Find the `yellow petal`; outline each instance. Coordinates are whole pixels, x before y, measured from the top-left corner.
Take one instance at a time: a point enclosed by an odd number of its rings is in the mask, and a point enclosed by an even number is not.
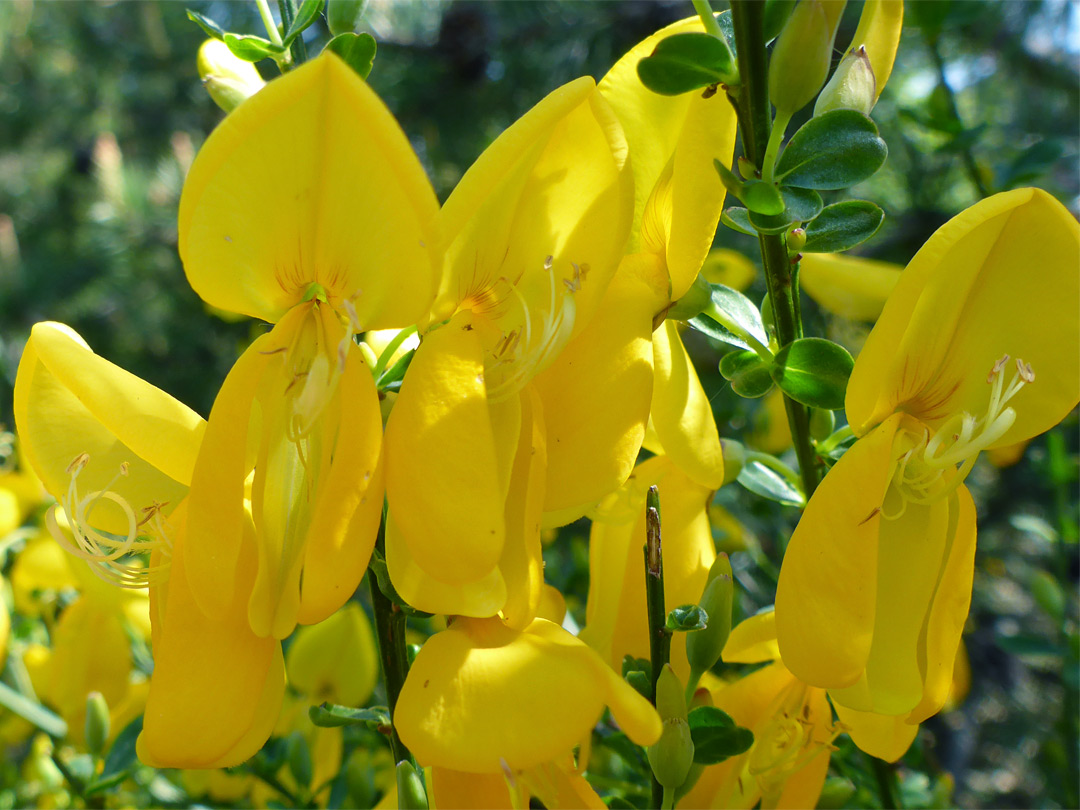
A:
[[[383,470],[380,458],[382,428],[378,397],[372,376],[358,349],[353,347],[339,384],[339,389],[330,407],[341,408],[336,440],[327,450],[332,456],[328,477],[320,483],[317,505],[306,535],[298,622],[313,625],[329,616],[346,602],[359,585],[368,564],[382,514],[383,498]]]
[[[208,304],[273,322],[304,297],[310,283],[322,284],[334,306],[352,295],[363,329],[407,326],[424,315],[434,292],[433,267],[439,255],[432,228],[438,204],[426,176],[399,125],[371,89],[340,58],[328,53],[275,80],[229,115],[208,138],[188,173],[180,203],[179,249],[190,284]]]
[[[385,435],[387,495],[401,534],[415,563],[448,584],[460,584],[482,579],[494,569],[502,552],[505,534],[502,493],[492,421],[486,397],[481,345],[466,311],[461,313],[448,323],[426,335],[414,358],[388,421]]]
[[[34,326],[19,366],[15,389],[14,411],[24,453],[50,493],[61,499],[67,492],[72,477],[67,469],[81,452],[91,457],[77,480],[82,495],[107,488],[126,500],[135,510],[156,503],[167,503],[169,512],[185,495],[206,423],[198,415],[169,395],[93,353],[75,332],[60,323],[44,322]],[[105,500],[93,512],[93,522],[98,528],[122,535],[129,533],[126,515]],[[127,474],[117,477],[123,463],[128,464]]]
[[[573,263],[587,270],[580,290],[575,293],[575,335],[589,322],[622,256],[632,217],[632,183],[625,141],[613,113],[597,92],[592,79],[585,76],[552,92],[495,140],[466,173],[440,211],[439,220],[447,245],[446,270],[436,309],[452,307],[502,276],[515,285],[526,300],[547,301],[550,293],[549,273],[544,267],[549,256],[556,273],[570,279]]]
[[[285,659],[286,673],[291,687],[316,701],[327,700],[336,703],[352,706],[363,705],[371,694],[378,676],[378,655],[371,627],[366,615],[358,603],[352,601],[320,624],[300,628],[293,637]]]
[[[1080,314],[1074,304],[1080,295],[1080,276],[1075,265],[1080,246],[1080,225],[1051,195],[1036,189],[1017,189],[985,199],[949,221],[931,237],[908,266],[860,354],[849,383],[845,410],[859,435],[900,407],[934,429],[962,410],[981,417],[991,397],[986,375],[1005,353],[1031,364],[1037,378],[1009,404],[1016,409],[1016,422],[993,446],[1008,445],[1041,433],[1062,419],[1080,398]],[[1030,272],[1035,260],[1039,271]]]
[[[44,598],[51,592],[51,598],[55,600],[61,590],[77,588],[78,580],[72,569],[75,561],[50,537],[44,533],[29,541],[17,557],[10,573],[10,578],[14,607],[22,615],[34,618],[41,616],[45,607]]]
[[[477,579],[460,582],[446,582],[437,578],[438,571],[420,563],[413,558],[410,544],[403,538],[397,525],[395,512],[387,512],[385,529],[387,569],[394,588],[403,599],[417,609],[431,613],[466,616],[481,618],[495,616],[507,602],[507,586],[501,570],[498,565]]]
[[[779,659],[779,650],[776,639],[776,628],[775,611],[769,610],[745,619],[732,629],[722,653],[722,660],[727,663],[755,663]]]
[[[507,601],[502,610],[503,618],[512,629],[525,629],[536,616],[543,589],[543,562],[540,535],[546,464],[546,448],[542,406],[533,386],[528,386],[521,399],[521,429],[506,508],[506,539],[499,565],[507,586]]]
[[[903,0],[867,0],[863,7],[857,29],[852,38],[849,50],[865,46],[874,73],[876,88],[875,100],[879,98],[891,73],[899,43],[903,20]]]
[[[831,755],[831,736],[827,730],[832,724],[832,715],[824,690],[810,689],[807,697],[804,717],[799,718],[812,726],[811,738],[818,744],[810,759],[799,767],[787,777],[783,791],[776,805],[779,810],[799,810],[806,808],[816,807],[828,772]]]
[[[203,768],[233,766],[251,757],[268,738],[280,710],[285,681],[280,642],[274,639],[255,636],[248,624],[246,594],[254,580],[256,564],[253,529],[247,521],[236,566],[237,586],[222,618],[212,620],[201,611],[188,584],[186,566],[188,555],[183,528],[178,528],[170,574],[164,626],[154,651],[155,665],[138,751],[143,762],[158,767]]]
[[[699,485],[716,490],[724,483],[724,466],[718,433],[712,409],[674,322],[667,320],[653,335],[653,354],[654,378],[651,409],[651,419],[665,452],[679,468]]]
[[[811,298],[829,312],[851,320],[874,321],[879,316],[887,298],[900,279],[903,268],[890,263],[839,254],[805,254],[800,264],[799,281],[801,289]]]
[[[897,415],[854,444],[825,477],[809,501],[785,552],[776,594],[776,624],[779,646],[786,667],[803,682],[825,688],[849,686],[861,677],[870,654],[877,602],[878,538],[883,522],[880,510],[889,481],[893,437],[901,420]]]
[[[236,566],[247,521],[245,509],[245,478],[254,465],[254,452],[259,444],[251,428],[253,407],[259,382],[270,360],[274,336],[270,333],[261,336],[249,346],[230,371],[216,397],[202,446],[194,469],[188,506],[186,570],[191,593],[202,611],[214,618],[222,618],[234,596]]]
[[[572,761],[568,758],[545,763],[526,770],[518,776],[519,782],[548,810],[604,810],[607,806],[584,776],[574,771]]]
[[[713,248],[708,254],[701,268],[701,275],[710,283],[718,283],[740,291],[747,289],[757,276],[757,266],[744,254],[738,251],[722,248]]]
[[[663,529],[665,604],[672,606],[695,603],[700,599],[715,552],[706,510],[712,493],[691,481],[667,457],[655,457],[639,465],[625,489],[612,500],[619,503],[618,511],[611,511],[606,519],[601,512],[594,521],[590,536],[590,584],[586,616],[587,624],[581,635],[613,668],[620,669],[624,654],[649,658],[649,646],[642,551],[645,541],[645,492],[654,483],[659,489]],[[685,680],[689,669],[685,655],[685,637],[673,638],[671,658],[677,674]]]
[[[396,708],[394,722],[404,742],[421,762],[474,773],[499,773],[504,762],[513,769],[524,769],[566,753],[591,729],[608,703],[629,737],[640,744],[650,744],[660,737],[660,721],[651,706],[602,662],[584,643],[550,621],[537,620],[521,633],[505,627],[499,619],[475,620],[459,618],[445,631],[426,641],[410,670]]]
[[[438,766],[431,768],[433,789],[431,806],[443,810],[511,810],[514,806],[506,778],[502,772],[492,773],[469,773]]]
[[[652,385],[651,323],[657,299],[654,288],[634,272],[626,272],[625,262],[587,330],[571,341],[549,369],[536,378],[535,385],[542,401],[547,434],[548,461],[545,512],[582,509],[569,519],[579,517],[586,507],[621,485],[632,471],[644,434]]]
[[[870,755],[889,762],[895,762],[907,751],[919,731],[919,725],[910,723],[903,716],[891,716],[857,711],[834,702],[833,706],[841,723],[846,727],[846,731],[859,748]]]
[[[703,30],[701,21],[695,17],[672,24],[639,43],[616,63],[599,85],[601,94],[610,102],[622,124],[630,150],[635,188],[634,226],[627,252],[652,251],[664,256],[671,281],[671,300],[677,300],[690,288],[711,246],[726,193],[712,165],[715,158],[727,165],[731,163],[736,133],[735,111],[720,92],[707,99],[697,92],[665,97],[645,89],[636,71],[641,58],[650,55],[660,40],[673,34]],[[656,211],[652,223],[645,222],[647,203],[668,171],[670,187],[664,192],[664,211]],[[656,237],[646,240],[644,233],[648,227]]]

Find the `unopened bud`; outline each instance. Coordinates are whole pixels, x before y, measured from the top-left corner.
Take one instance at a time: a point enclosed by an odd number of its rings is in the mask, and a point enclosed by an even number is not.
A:
[[[693,763],[694,747],[688,721],[682,718],[672,718],[664,721],[662,733],[657,743],[647,749],[648,761],[657,780],[664,788],[674,790],[680,787],[686,780]]]
[[[699,274],[690,288],[667,312],[666,319],[686,321],[700,314],[710,304],[712,292],[711,286],[703,276]]]
[[[868,116],[876,102],[877,95],[874,71],[864,46],[860,45],[847,53],[841,61],[833,75],[817,99],[814,110],[815,117],[837,109],[853,109]]]
[[[345,33],[355,33],[361,19],[367,0],[327,0],[326,9],[326,15],[329,31],[335,36]]]
[[[665,664],[657,681],[656,690],[656,708],[662,719],[666,721],[670,718],[680,718],[686,721],[687,715],[687,706],[684,694],[684,687],[670,664]],[[699,633],[704,631],[695,631]]]
[[[775,45],[769,68],[769,88],[771,101],[776,108],[778,117],[789,117],[810,102],[825,82],[829,69],[835,32],[821,0],[800,0],[788,19]]]
[[[98,755],[103,751],[110,733],[110,717],[108,704],[101,692],[92,692],[87,696],[84,732],[87,748],[91,754]]]
[[[787,249],[790,256],[801,252],[805,246],[806,242],[806,232],[804,228],[798,227],[789,231],[787,235]]]
[[[811,409],[809,424],[809,429],[811,437],[818,441],[822,441],[832,434],[835,428],[835,415],[831,410],[818,408]]]
[[[708,580],[699,604],[710,615],[706,628],[687,634],[686,651],[691,670],[692,682],[703,673],[709,670],[718,660],[730,633],[734,591],[732,571],[727,553],[720,553],[711,567]]]
[[[695,691],[690,702],[689,707],[690,712],[699,707],[712,707],[714,704],[711,691],[707,688],[703,687],[698,687]]]
[[[770,297],[767,293],[760,307],[760,312],[763,324],[767,333],[773,333],[775,330],[775,319]]]
[[[212,99],[226,112],[230,112],[266,85],[254,65],[235,56],[224,42],[213,38],[204,42],[199,50],[197,60],[198,71],[205,87]]]
[[[427,810],[428,802],[423,778],[412,764],[406,760],[401,760],[396,767],[396,779],[398,799],[398,807],[402,810]]]

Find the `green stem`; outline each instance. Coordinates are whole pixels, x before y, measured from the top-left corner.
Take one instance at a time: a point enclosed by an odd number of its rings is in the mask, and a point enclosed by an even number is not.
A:
[[[671,810],[674,806],[674,801],[675,791],[669,788],[663,788],[663,791],[661,805],[662,810]]]
[[[878,785],[879,796],[884,810],[898,810],[903,807],[900,801],[896,773],[893,765],[875,757],[867,755],[870,760],[873,772]]]
[[[390,742],[395,763],[406,760],[415,765],[412,755],[401,741],[393,721],[395,708],[408,671],[408,661],[406,645],[406,614],[385,595],[379,586],[377,577],[369,570],[368,579],[374,614],[379,651],[391,720]],[[377,544],[381,551],[384,545],[384,530],[380,529]]]
[[[955,95],[946,78],[945,63],[940,51],[937,38],[927,36],[926,40],[931,58],[935,66],[939,85],[942,89],[950,115],[959,126],[964,130],[964,125],[960,115]],[[981,171],[969,145],[960,150],[961,157],[970,180],[981,198],[991,196],[992,191],[987,187]]]
[[[703,313],[727,329],[742,340],[767,364],[772,362],[774,355],[769,349],[724,312],[715,302],[710,301]]]
[[[297,35],[293,40],[290,47],[291,61],[293,67],[303,64],[307,59],[306,46],[301,35]],[[287,31],[291,28],[297,9],[295,0],[278,0],[279,11],[282,17],[284,28]]]
[[[736,43],[741,84],[735,102],[746,155],[762,173],[772,138],[771,107],[768,94],[768,71],[763,24],[764,4],[755,0],[731,0],[731,11]],[[791,270],[791,265],[783,235],[773,234],[759,234],[759,244],[779,344],[782,348],[802,335],[802,327]],[[812,445],[809,429],[809,412],[806,407],[785,396],[785,405],[806,498],[810,498],[819,482],[820,466]],[[777,129],[782,129],[787,123],[781,120]]]
[[[269,38],[275,45],[281,46],[283,42],[269,7],[267,0],[255,0],[261,17]]]
[[[782,113],[778,111],[768,141],[761,169],[763,181],[772,182],[774,174],[775,165],[779,149],[791,117],[791,113]]]
[[[105,808],[105,796],[104,792],[88,797],[86,795],[87,785],[71,771],[54,748],[50,753],[50,758],[74,792],[81,798],[88,808]]]
[[[719,38],[726,43],[712,8],[708,0],[692,0],[692,4],[696,12],[702,21],[705,31],[713,36]]]
[[[651,677],[651,703],[656,704],[657,681],[664,666],[669,662],[670,656],[671,633],[666,629],[666,612],[664,590],[660,509],[658,490],[655,485],[649,487],[646,503],[646,543],[643,549],[645,565],[645,582],[650,645]],[[663,788],[650,771],[652,783],[652,806],[659,807],[663,800]]]

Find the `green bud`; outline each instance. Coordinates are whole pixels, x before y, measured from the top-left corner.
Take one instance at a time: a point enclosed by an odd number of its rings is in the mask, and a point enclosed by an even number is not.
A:
[[[805,229],[801,227],[797,227],[788,232],[787,237],[787,248],[789,255],[794,255],[800,253],[806,245],[806,233]]]
[[[708,282],[700,273],[685,295],[673,304],[666,314],[666,319],[685,321],[699,315],[710,304],[712,291]]]
[[[428,810],[428,801],[423,778],[408,760],[401,760],[396,767],[396,777],[398,800],[398,807],[402,810]]]
[[[684,694],[684,687],[670,664],[665,664],[657,681],[656,692],[656,708],[662,719],[666,721],[671,718],[687,719],[688,711]],[[705,631],[695,631],[699,633]]]
[[[688,634],[686,641],[686,650],[692,673],[700,674],[709,670],[718,660],[730,633],[734,591],[732,571],[727,553],[720,553],[711,568],[700,604],[710,617],[705,629]]]
[[[690,711],[700,707],[712,707],[714,704],[711,691],[704,687],[698,687],[694,693],[688,707]]]
[[[848,778],[831,776],[824,782],[817,806],[821,810],[830,810],[844,807],[855,793],[855,786]]]
[[[1037,570],[1032,576],[1029,582],[1029,587],[1035,601],[1043,611],[1053,619],[1060,621],[1065,612],[1065,595],[1058,581],[1050,574],[1043,570]]]
[[[647,757],[657,781],[666,789],[675,790],[685,782],[693,764],[694,748],[688,720],[676,717],[664,721],[661,736],[657,743],[647,749]]]
[[[850,50],[841,61],[833,75],[820,94],[815,105],[814,112],[815,117],[836,109],[853,109],[868,116],[876,102],[876,81],[872,66],[864,46],[860,45],[857,49]]]
[[[288,767],[297,784],[305,788],[309,788],[313,777],[313,768],[310,751],[306,738],[299,732],[293,732],[287,739],[286,746]]]
[[[745,465],[745,447],[737,441],[725,438],[720,438],[724,467],[724,484],[730,483],[736,479]]]
[[[87,747],[91,754],[97,756],[103,751],[110,732],[110,716],[107,702],[101,693],[96,691],[88,694],[86,701],[86,712],[84,726],[84,733]]]
[[[355,33],[361,19],[367,0],[327,0],[326,9],[326,16],[329,29],[332,35],[336,36],[345,33]]]
[[[775,330],[775,320],[770,298],[767,293],[762,302],[760,309],[763,325],[768,333],[773,333]]]
[[[771,101],[777,110],[777,116],[789,117],[809,103],[825,82],[829,69],[835,29],[832,25],[821,0],[801,0],[792,12],[775,44],[769,67],[769,89]]]
[[[812,408],[810,414],[809,428],[812,438],[818,441],[822,441],[829,437],[835,429],[835,419],[834,412],[828,409],[816,408]]]
[[[215,103],[225,111],[230,112],[265,86],[265,83],[252,63],[240,59],[232,53],[224,42],[214,39],[204,41],[198,52],[197,67],[205,88]]]

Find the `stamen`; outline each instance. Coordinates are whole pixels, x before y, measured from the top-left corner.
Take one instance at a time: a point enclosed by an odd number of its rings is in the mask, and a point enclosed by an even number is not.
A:
[[[140,521],[128,501],[110,489],[117,479],[128,474],[129,466],[126,461],[120,465],[120,471],[105,488],[79,497],[76,479],[90,460],[89,453],[80,453],[67,468],[71,478],[67,494],[62,500],[62,507],[70,528],[71,538],[61,529],[56,513],[59,505],[52,505],[46,515],[46,525],[50,533],[65,550],[88,563],[92,572],[103,580],[119,587],[133,589],[144,588],[161,580],[167,575],[171,562],[172,543],[161,520],[161,511],[167,505],[156,501],[140,510],[143,516]],[[121,537],[96,529],[91,523],[91,513],[102,500],[112,502],[120,508],[127,520],[127,533]],[[165,557],[163,562],[148,566],[139,559],[125,559],[158,550]],[[140,534],[138,530],[149,523],[151,534]]]

